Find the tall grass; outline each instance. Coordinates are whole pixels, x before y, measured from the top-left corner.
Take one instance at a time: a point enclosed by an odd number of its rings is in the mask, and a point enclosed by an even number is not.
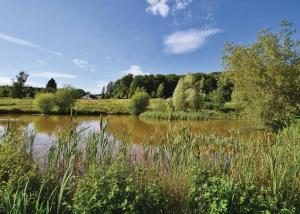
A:
[[[101,119],[99,131],[89,132],[85,129],[78,130],[74,128],[68,133],[61,133],[51,146],[43,168],[29,167],[27,163],[33,163],[37,165],[32,152],[33,133],[29,134],[17,129],[10,125],[2,136],[0,146],[0,181],[3,185],[0,189],[0,208],[6,213],[84,213],[191,213],[300,213],[300,128],[295,127],[287,129],[279,133],[270,133],[260,138],[242,138],[235,134],[231,137],[221,138],[214,135],[194,134],[186,127],[175,129],[171,127],[164,137],[155,146],[144,143],[143,147],[136,150],[127,140],[117,140],[106,133],[107,125]],[[12,161],[8,157],[17,152],[18,160]],[[23,170],[11,170],[12,166]]]

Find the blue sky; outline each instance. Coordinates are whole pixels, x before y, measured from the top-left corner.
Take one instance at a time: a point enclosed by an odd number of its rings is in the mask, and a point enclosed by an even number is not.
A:
[[[174,73],[181,74],[192,72],[209,72],[222,70],[222,54],[225,41],[247,44],[253,42],[258,31],[265,27],[277,30],[280,20],[287,19],[293,22],[295,27],[299,31],[295,36],[300,39],[300,0],[294,0],[140,0],[28,0],[24,1],[16,0],[1,0],[0,8],[0,84],[8,84],[19,71],[24,70],[30,75],[28,83],[35,86],[44,86],[50,78],[54,77],[60,86],[67,84],[90,91],[99,93],[102,86],[111,80],[116,80],[127,73],[140,74]]]

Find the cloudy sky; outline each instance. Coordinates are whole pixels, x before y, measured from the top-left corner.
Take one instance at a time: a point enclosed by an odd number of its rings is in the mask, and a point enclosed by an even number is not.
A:
[[[24,70],[30,75],[28,83],[35,86],[44,86],[51,77],[55,78],[59,85],[69,84],[90,91],[99,93],[103,85],[128,73],[136,75],[141,74],[173,73],[180,74],[199,71],[204,72],[218,71],[222,70],[222,53],[225,40],[240,44],[245,44],[253,42],[258,31],[266,26],[276,30],[281,19],[287,19],[293,22],[295,27],[300,31],[300,0],[294,0],[160,0],[25,0],[0,0],[0,84],[9,84],[11,80],[19,71]],[[300,39],[300,33],[295,36]]]

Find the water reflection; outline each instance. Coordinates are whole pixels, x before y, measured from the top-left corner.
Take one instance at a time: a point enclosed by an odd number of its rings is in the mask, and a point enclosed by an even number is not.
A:
[[[156,138],[159,138],[165,134],[169,126],[173,127],[189,126],[194,133],[199,133],[216,134],[220,136],[229,136],[232,129],[238,129],[245,130],[252,127],[250,123],[245,121],[227,120],[189,121],[173,121],[170,123],[167,121],[143,120],[133,116],[104,116],[102,120],[109,121],[108,131],[118,138],[125,136],[129,137],[133,143],[138,144],[150,139],[155,143]],[[68,116],[55,116],[33,115],[0,115],[0,127],[5,127],[9,121],[10,121],[20,127],[26,128],[33,127],[37,132],[42,141],[53,141],[53,137],[57,136],[59,132],[67,133],[74,125],[79,128],[84,127],[89,127],[90,132],[99,128],[100,117],[94,116],[79,116],[71,118]]]

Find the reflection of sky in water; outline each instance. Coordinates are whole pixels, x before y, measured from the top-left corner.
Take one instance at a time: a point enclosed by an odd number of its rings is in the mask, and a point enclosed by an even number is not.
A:
[[[50,116],[28,115],[0,115],[0,130],[7,126],[8,120],[13,125],[18,127],[36,130],[37,134],[35,142],[37,153],[43,156],[43,151],[48,149],[59,133],[68,133],[74,125],[77,130],[86,129],[85,133],[91,132],[99,129],[100,125],[100,117],[94,116],[78,116],[71,119],[69,116]],[[125,136],[129,138],[134,144],[139,144],[147,140],[152,140],[151,142],[155,143],[159,142],[166,133],[168,129],[169,125],[168,121],[160,121],[139,119],[138,117],[130,116],[106,116],[102,118],[105,121],[109,120],[108,130],[107,128],[108,133],[115,136],[120,139]],[[232,129],[246,129],[252,126],[249,122],[233,120],[210,120],[206,121],[175,121],[171,122],[171,128],[178,127],[190,126],[192,133],[206,133],[211,134],[213,133],[222,136],[229,136]]]

